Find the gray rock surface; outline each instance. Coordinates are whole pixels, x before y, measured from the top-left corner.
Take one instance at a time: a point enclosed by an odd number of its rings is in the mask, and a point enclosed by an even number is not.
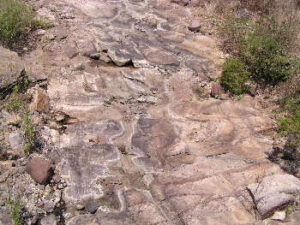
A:
[[[18,156],[23,156],[24,154],[24,139],[22,134],[20,133],[22,132],[13,132],[9,134],[9,143],[12,150],[12,154]]]
[[[84,207],[86,211],[91,212],[89,213],[94,214],[96,212],[100,205],[98,202],[94,201],[88,201],[85,206],[86,207]]]
[[[40,222],[41,224],[42,225],[57,225],[57,220],[54,214],[49,214],[51,215],[48,215],[42,218]]]

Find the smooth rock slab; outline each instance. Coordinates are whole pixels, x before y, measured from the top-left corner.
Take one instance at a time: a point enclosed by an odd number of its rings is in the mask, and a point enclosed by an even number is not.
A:
[[[149,61],[155,64],[164,65],[179,66],[180,64],[181,63],[177,60],[176,56],[170,53],[165,53],[167,52],[156,50],[158,51],[152,51],[147,54],[146,57]]]
[[[156,119],[140,118],[137,123],[134,134],[131,141],[133,149],[141,156],[135,160],[139,164],[143,164],[147,167],[161,167],[165,166],[168,153],[175,143],[177,136],[174,129],[172,125],[169,121],[162,119]]]
[[[17,54],[17,53],[11,51],[0,46],[0,92],[2,91],[1,90],[6,88],[16,82],[21,76],[24,69],[24,66],[20,58]]]
[[[97,180],[104,176],[110,175],[109,174],[107,163],[118,159],[118,153],[116,147],[111,142],[112,138],[122,133],[123,129],[119,121],[110,120],[93,123],[78,123],[70,125],[66,130],[65,134],[61,138],[61,144],[62,148],[58,155],[54,157],[57,164],[57,169],[59,170],[62,177],[68,185],[64,191],[64,200],[68,202],[74,202],[81,203],[99,198],[104,194],[101,185]]]

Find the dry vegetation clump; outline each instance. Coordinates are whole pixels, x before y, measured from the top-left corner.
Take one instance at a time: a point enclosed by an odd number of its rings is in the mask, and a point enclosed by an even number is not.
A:
[[[1,0],[0,3],[0,44],[11,49],[16,50],[23,47],[28,41],[29,36],[30,32],[39,28],[47,28],[52,25],[47,22],[36,19],[36,13],[33,6],[29,3],[22,0]]]

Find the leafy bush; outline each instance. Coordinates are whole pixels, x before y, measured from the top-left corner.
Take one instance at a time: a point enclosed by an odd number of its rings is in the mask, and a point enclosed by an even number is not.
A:
[[[33,17],[35,17],[35,13],[32,6],[25,2],[21,0],[1,0],[0,3],[0,42],[7,47],[12,48],[14,43],[26,38],[30,31],[36,27],[40,26],[40,22]]]
[[[238,45],[240,58],[245,62],[247,69],[251,74],[251,78],[263,86],[270,85],[274,86],[282,81],[286,81],[294,73],[297,66],[296,61],[289,52],[293,42],[290,32],[292,24],[287,21],[280,23],[273,17],[263,17],[254,24],[252,29],[245,33]]]
[[[229,58],[228,60],[227,58],[223,66],[223,69],[220,82],[223,87],[225,91],[231,91],[229,92],[236,95],[240,95],[248,90],[248,88],[246,84],[247,80],[249,79],[250,73],[245,70],[244,68],[245,66],[243,62],[238,58]]]
[[[288,79],[299,70],[299,59],[293,57],[291,53],[292,47],[296,46],[295,37],[298,31],[295,27],[296,24],[294,19],[288,19],[280,22],[273,16],[262,16],[256,20],[251,20],[248,18],[231,18],[225,22],[220,31],[224,37],[224,47],[236,57],[238,57],[244,64],[243,68],[250,73],[250,78],[262,87],[265,87],[269,85],[274,86],[280,82],[285,81]],[[238,70],[234,77],[238,81],[234,81],[232,76],[225,84],[221,77],[221,83],[225,89],[230,90],[229,83],[227,82],[235,82],[231,86],[240,87],[235,91],[231,91],[233,94],[245,91],[241,82],[246,82],[245,75],[238,75],[242,72]],[[225,62],[224,69],[228,69],[228,62]],[[223,75],[228,72],[223,71]]]

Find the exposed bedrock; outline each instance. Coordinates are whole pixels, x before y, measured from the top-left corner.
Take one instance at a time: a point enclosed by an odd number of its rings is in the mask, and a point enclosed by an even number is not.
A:
[[[257,99],[246,95],[237,100],[226,97],[219,99],[209,97],[219,75],[224,56],[217,46],[217,39],[202,32],[200,24],[195,24],[192,32],[190,26],[199,13],[192,5],[193,1],[145,0],[44,0],[37,12],[54,20],[55,27],[45,31],[45,35],[53,35],[54,39],[42,38],[43,42],[33,51],[24,57],[27,73],[47,78],[47,86],[42,92],[47,104],[40,110],[34,107],[37,112],[49,114],[51,119],[40,127],[41,138],[45,143],[41,148],[41,153],[53,163],[52,185],[38,186],[28,174],[17,176],[16,167],[6,164],[0,164],[1,182],[7,180],[10,174],[15,174],[13,191],[17,192],[21,182],[28,184],[31,190],[23,191],[28,196],[39,196],[40,189],[48,193],[51,204],[49,212],[44,208],[39,215],[45,223],[61,217],[64,224],[73,225],[99,224],[108,225],[225,225],[279,224],[279,221],[262,220],[284,205],[294,202],[300,186],[299,182],[285,174],[278,166],[267,159],[267,153],[272,150],[274,123],[267,111],[262,108]],[[24,206],[37,210],[33,201]],[[17,135],[7,135],[8,140],[18,140]],[[2,182],[0,190],[7,190]],[[298,224],[291,219],[290,225]]]

